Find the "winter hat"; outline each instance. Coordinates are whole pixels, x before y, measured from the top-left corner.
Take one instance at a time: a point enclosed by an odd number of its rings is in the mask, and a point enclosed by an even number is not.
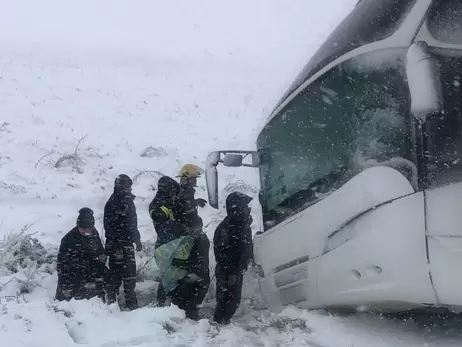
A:
[[[247,208],[247,206],[253,199],[253,198],[247,195],[237,191],[234,192],[230,194],[229,194],[226,200],[226,206],[227,214],[230,215],[239,215],[243,213]]]
[[[121,190],[129,188],[132,186],[133,182],[129,176],[125,174],[121,174],[117,176],[115,180],[115,187],[117,190]]]
[[[85,207],[79,210],[79,215],[77,219],[77,226],[83,228],[93,228],[95,224],[94,212],[89,208]]]

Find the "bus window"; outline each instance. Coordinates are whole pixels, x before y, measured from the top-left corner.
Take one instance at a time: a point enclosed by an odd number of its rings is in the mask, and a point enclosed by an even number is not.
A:
[[[412,146],[410,133],[409,94],[404,77],[405,73],[402,61],[405,51],[400,51],[399,62],[379,70],[356,71],[350,67],[340,66],[333,69],[299,94],[277,115],[267,124],[260,134],[257,141],[258,150],[264,153],[265,158],[260,167],[262,205],[265,230],[332,193],[371,162],[380,162],[396,157],[412,160]]]
[[[444,105],[443,112],[432,116],[428,119],[425,125],[426,150],[425,161],[426,162],[428,185],[431,187],[455,182],[462,181],[462,91],[461,87],[462,79],[462,57],[453,56],[441,54],[435,54],[439,67],[443,90],[443,95]]]
[[[458,0],[434,0],[430,8],[427,19],[428,25],[428,29],[435,39],[448,43],[457,44],[462,44],[462,1]]]
[[[285,100],[290,94],[320,69],[346,53],[363,45],[385,39],[394,33],[399,27],[417,0],[364,0],[358,3],[349,15],[332,33],[303,69],[284,95],[281,100]]]

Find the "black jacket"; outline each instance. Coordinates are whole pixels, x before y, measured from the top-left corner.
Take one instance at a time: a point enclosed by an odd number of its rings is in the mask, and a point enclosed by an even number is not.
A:
[[[61,290],[68,288],[78,289],[84,283],[91,279],[93,275],[94,265],[99,255],[104,254],[104,249],[99,234],[95,228],[90,236],[82,236],[76,227],[71,230],[62,238],[57,258],[58,286]]]
[[[184,224],[191,228],[202,228],[203,224],[202,220],[198,213],[198,208],[195,197],[195,190],[192,186],[188,185],[180,185],[180,192],[176,203],[175,208],[176,215],[179,221]]]
[[[214,250],[216,262],[223,272],[229,275],[241,273],[247,269],[250,261],[253,257],[253,253],[252,232],[250,226],[252,222],[252,218],[246,208],[251,198],[238,193],[231,193],[226,202],[227,213],[228,215],[218,226],[214,234]]]
[[[210,276],[209,261],[209,256],[210,242],[206,234],[201,231],[197,231],[199,232],[195,232],[191,235],[194,239],[194,245],[191,251],[190,256],[188,260],[189,267],[189,271],[208,281]]]
[[[155,245],[155,249],[174,240],[187,235],[187,231],[185,227],[179,223],[173,220],[167,220],[158,227],[157,232],[157,237]]]
[[[138,230],[136,207],[135,208],[134,200],[135,196],[133,194],[125,192],[119,192],[115,190],[106,204],[104,210],[104,223],[106,242],[106,252],[110,255],[115,251],[114,247],[121,247],[130,245],[140,242],[140,234]]]
[[[175,220],[175,207],[171,199],[170,194],[173,189],[178,195],[179,189],[179,184],[173,179],[167,176],[164,176],[159,179],[158,185],[158,189],[156,195],[149,205],[149,214],[153,222],[154,227],[156,231],[159,229],[160,225],[169,220]]]

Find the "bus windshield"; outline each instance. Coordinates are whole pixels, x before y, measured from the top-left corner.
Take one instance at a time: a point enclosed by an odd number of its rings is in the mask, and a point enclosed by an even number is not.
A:
[[[444,102],[443,109],[439,112],[432,115],[428,119],[424,126],[425,132],[425,164],[427,184],[430,188],[462,181],[462,90],[461,86],[462,80],[462,52],[446,50],[436,50],[433,56],[437,61],[440,73],[442,88],[442,94]]]
[[[261,185],[260,200],[262,204],[265,231],[294,214],[332,193],[365,167],[375,163],[395,158],[413,159],[410,120],[410,98],[405,77],[404,61],[405,49],[384,52],[377,52],[351,60],[334,68],[306,88],[293,99],[264,128],[257,139],[257,145],[260,156],[260,175]],[[382,60],[377,68],[374,63],[378,56]],[[387,62],[382,61],[387,56]]]

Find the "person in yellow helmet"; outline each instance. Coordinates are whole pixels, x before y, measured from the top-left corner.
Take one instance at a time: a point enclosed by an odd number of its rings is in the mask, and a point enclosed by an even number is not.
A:
[[[180,184],[180,191],[178,197],[178,210],[185,214],[184,219],[187,223],[187,226],[191,228],[202,228],[202,219],[198,216],[198,207],[205,207],[207,200],[200,198],[195,200],[195,187],[197,187],[197,179],[202,175],[203,171],[199,166],[192,164],[185,164],[182,168],[179,174]]]
[[[204,171],[199,166],[192,164],[185,164],[180,171],[179,175],[178,176],[180,179],[180,185],[189,185],[193,187],[197,187],[197,178],[201,177]]]
[[[189,316],[194,319],[199,319],[199,312],[198,308],[203,301],[208,290],[210,283],[209,254],[210,242],[207,236],[202,230],[203,226],[202,220],[198,213],[198,207],[204,207],[208,201],[201,199],[195,199],[195,188],[197,185],[197,179],[202,175],[203,171],[198,165],[188,164],[181,169],[179,176],[180,182],[180,192],[177,199],[175,211],[186,228],[189,235],[194,238],[194,245],[188,258],[189,270],[197,276],[197,280],[189,282],[177,289],[175,299],[181,302],[186,302],[188,306]]]

